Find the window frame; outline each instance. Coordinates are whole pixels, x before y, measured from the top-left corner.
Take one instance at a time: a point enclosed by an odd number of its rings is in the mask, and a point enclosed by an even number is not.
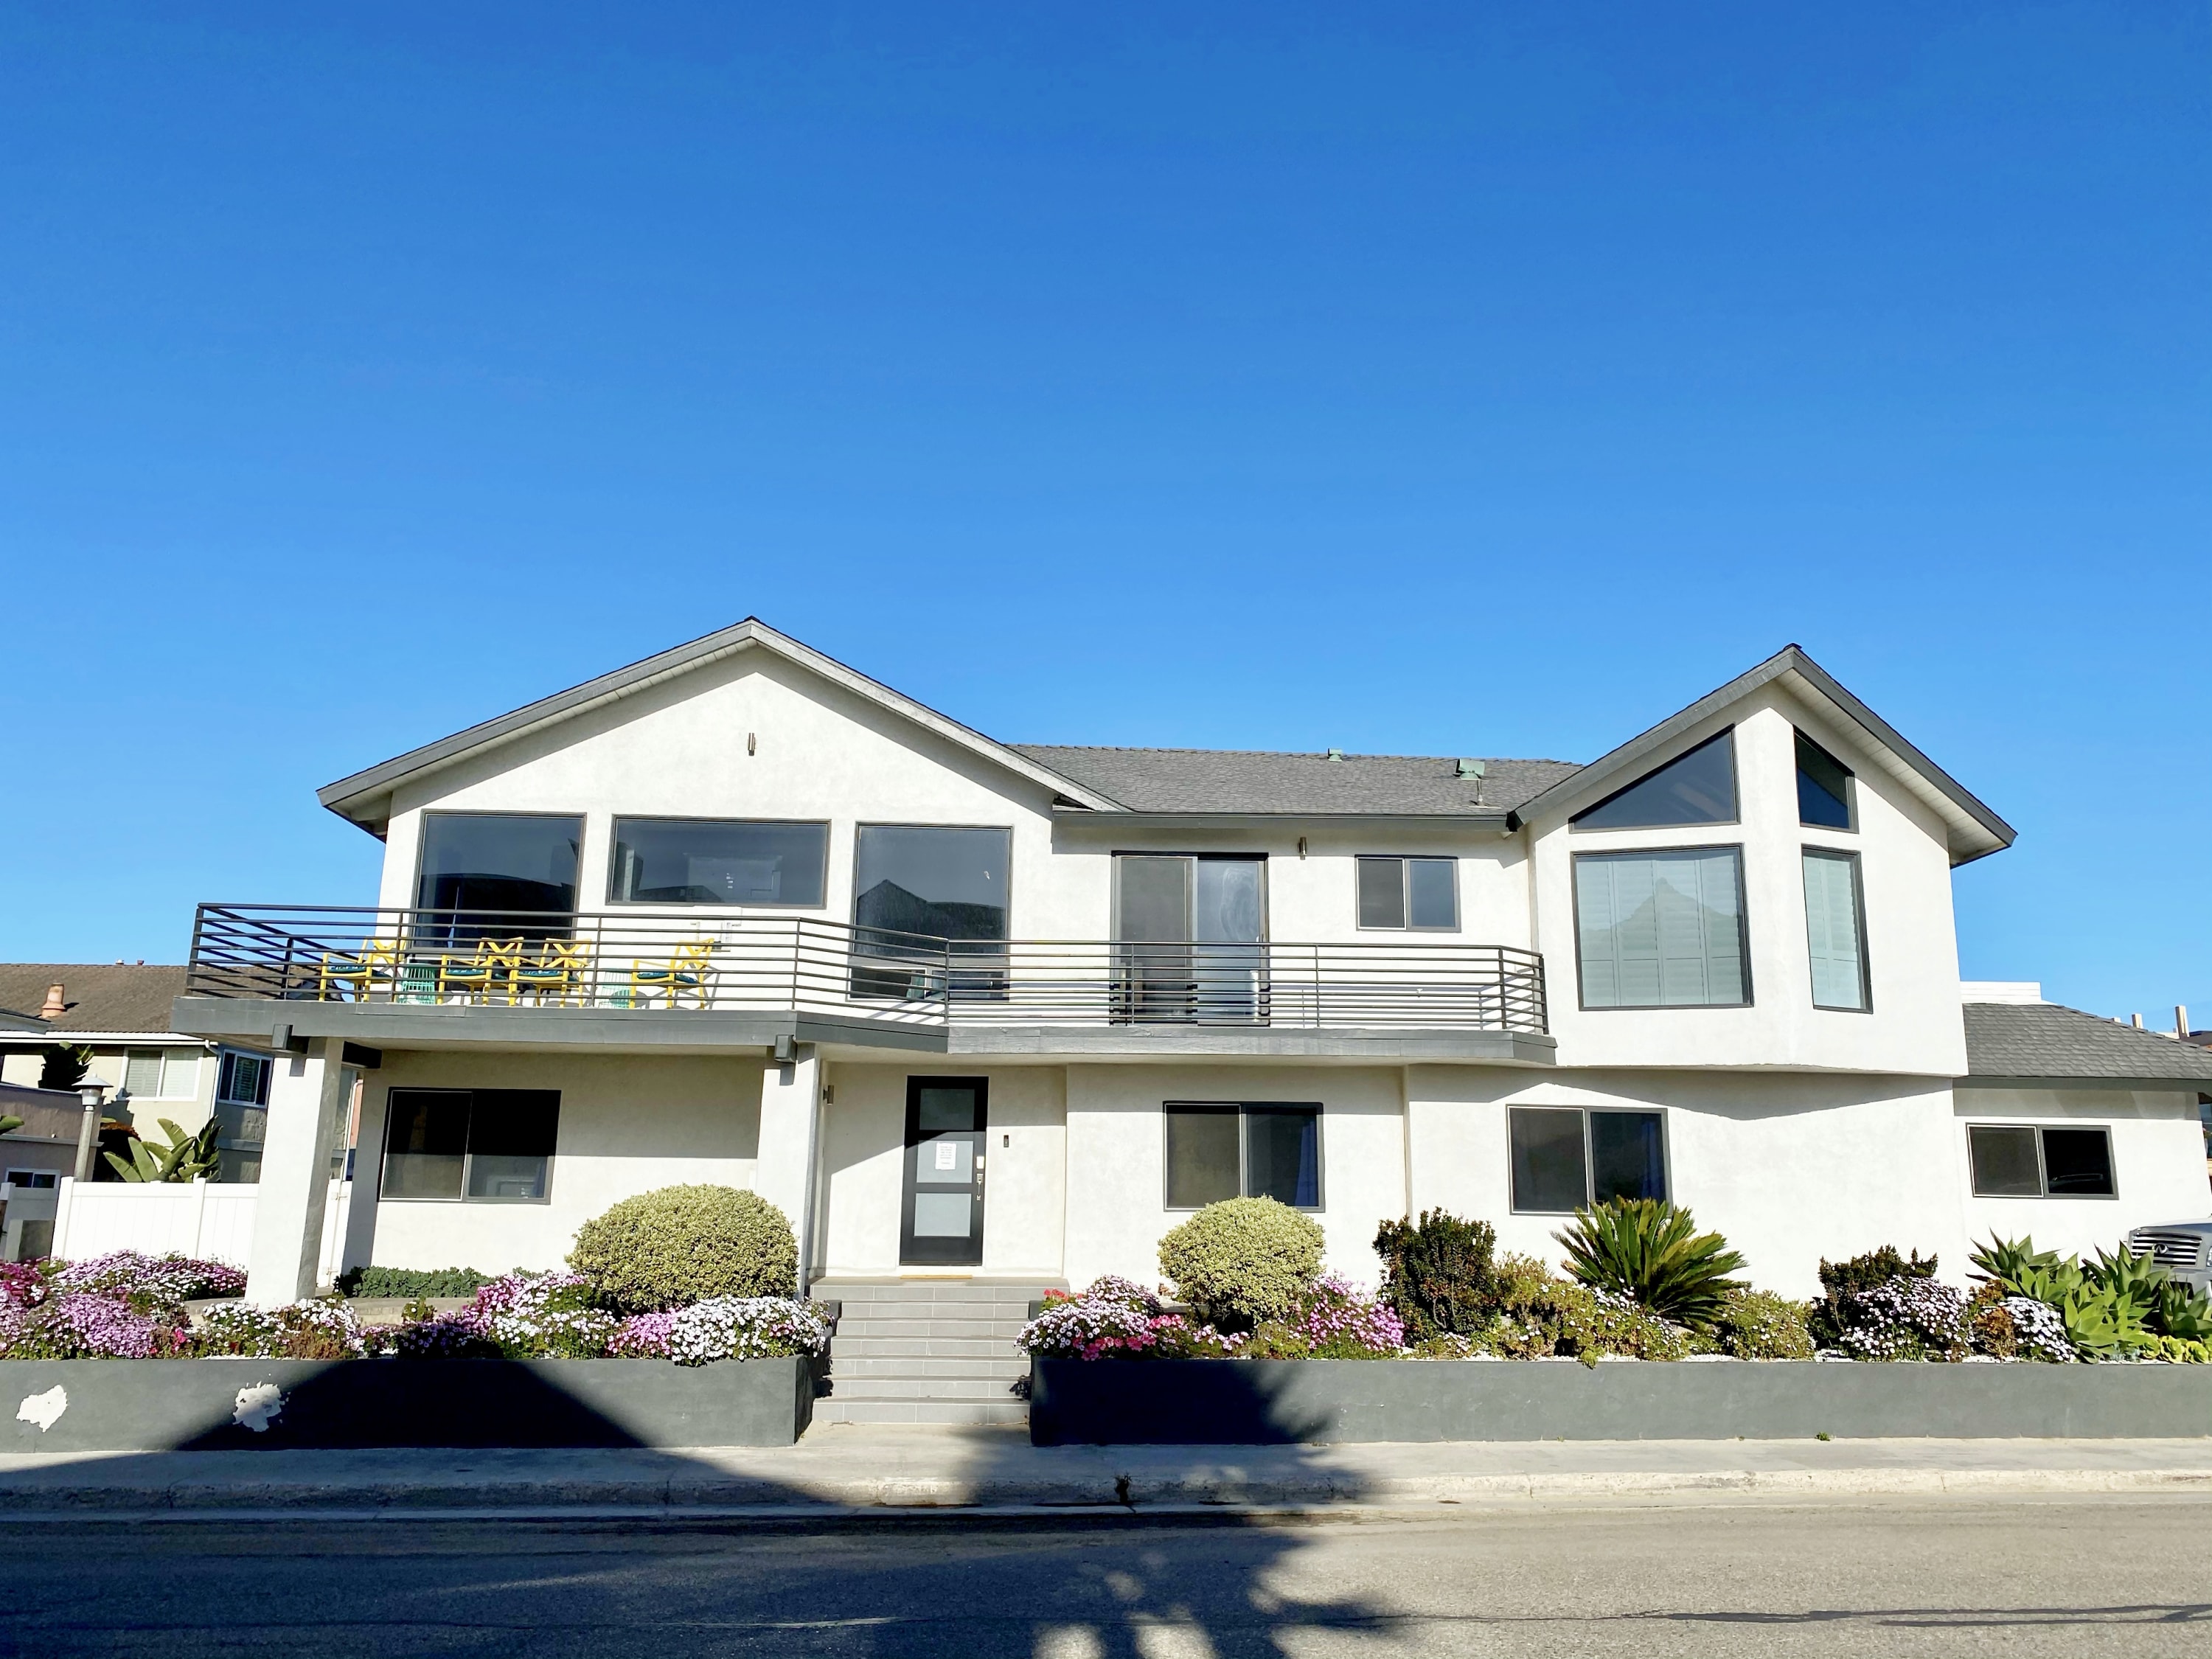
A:
[[[481,1090],[477,1088],[407,1085],[388,1087],[385,1092],[383,1119],[378,1140],[377,1203],[400,1203],[550,1206],[553,1197],[563,1091],[560,1090]],[[475,1151],[475,1096],[484,1093],[526,1093],[551,1096],[555,1151],[546,1153],[543,1196],[535,1197],[507,1197],[471,1194],[470,1188]],[[394,1094],[459,1095],[469,1098],[468,1122],[465,1127],[459,1192],[451,1197],[416,1194],[391,1195],[386,1189],[391,1167],[390,1140],[394,1123],[392,1097]]]
[[[1799,827],[1820,832],[1858,834],[1860,828],[1857,804],[1856,774],[1830,750],[1827,746],[1793,723],[1793,761],[1792,784],[1795,790],[1798,774],[1804,770],[1798,761],[1796,744],[1800,742],[1812,748],[1842,774],[1844,784],[1843,800],[1847,822],[1841,826],[1807,822],[1802,816],[1802,796],[1799,804]]]
[[[1353,915],[1356,931],[1379,933],[1421,933],[1435,934],[1455,934],[1463,931],[1459,855],[1454,854],[1354,854]],[[1401,908],[1406,921],[1399,925],[1370,924],[1360,920],[1359,868],[1370,863],[1394,862],[1398,865]],[[1415,861],[1446,864],[1449,869],[1453,921],[1447,926],[1422,925],[1413,922],[1410,865]]]
[[[586,893],[583,883],[591,815],[582,811],[501,809],[484,810],[436,807],[422,809],[418,815],[410,889],[416,902],[412,908],[434,911],[441,908],[422,904],[424,861],[432,819],[446,817],[571,819],[577,824],[576,866],[573,884],[574,899],[567,911],[550,910],[540,913],[515,912],[511,914],[575,916],[582,908]]]
[[[1569,817],[1567,828],[1570,834],[1646,833],[1654,831],[1706,830],[1742,825],[1744,820],[1741,773],[1734,738],[1736,725],[1733,722],[1711,736],[1685,746],[1667,759],[1644,769],[1630,781]],[[1656,824],[1609,824],[1587,825],[1582,821],[1686,757],[1715,743],[1725,740],[1728,749],[1734,815],[1729,817]]]
[[[1672,1201],[1676,1188],[1673,1173],[1668,1109],[1663,1107],[1589,1106],[1565,1103],[1526,1102],[1507,1106],[1507,1143],[1504,1165],[1508,1177],[1508,1213],[1548,1216],[1573,1214],[1577,1212],[1522,1208],[1513,1180],[1513,1115],[1522,1111],[1575,1111],[1581,1120],[1584,1208],[1594,1206],[1595,1161],[1591,1135],[1591,1116],[1597,1112],[1634,1116],[1655,1116],[1658,1119],[1662,1201]]]
[[[830,908],[832,822],[826,819],[738,818],[689,815],[649,815],[631,813],[611,817],[609,823],[605,902],[611,907],[698,910],[740,910],[760,909],[826,911]],[[715,901],[626,899],[617,896],[623,826],[632,823],[659,824],[718,824],[785,828],[817,828],[822,833],[822,878],[820,899],[810,903],[790,901]]]
[[[1861,852],[1856,848],[1834,848],[1808,843],[1801,846],[1801,892],[1806,914],[1808,962],[1808,987],[1812,1007],[1817,1011],[1870,1015],[1874,1011],[1869,928]],[[1861,1003],[1857,1008],[1820,1002],[1812,965],[1810,892],[1804,882],[1804,863],[1815,857],[1847,863],[1850,871],[1855,912]]]
[[[1756,1002],[1756,988],[1749,935],[1748,901],[1744,842],[1662,847],[1603,848],[1569,854],[1569,881],[1577,973],[1577,1011],[1589,1012],[1721,1011],[1753,1008]],[[1724,852],[1733,854],[1738,899],[1738,939],[1744,995],[1736,1002],[1628,1004],[1592,1005],[1587,1002],[1582,941],[1578,868],[1583,860],[1655,858],[1669,854]]]
[[[847,920],[858,929],[857,911],[860,891],[860,841],[866,830],[988,830],[1003,834],[1006,836],[1007,866],[1006,875],[1006,932],[1000,940],[953,941],[981,945],[1010,943],[1018,937],[1015,930],[1013,866],[1016,826],[1012,823],[921,823],[910,820],[867,820],[855,821],[848,878],[849,895]]]
[[[1165,1213],[1194,1214],[1206,1205],[1176,1205],[1170,1201],[1172,1178],[1168,1153],[1168,1118],[1172,1112],[1234,1116],[1237,1121],[1237,1197],[1249,1196],[1250,1170],[1249,1121],[1253,1113],[1311,1112],[1316,1129],[1316,1203],[1311,1206],[1287,1206],[1304,1214],[1323,1214],[1327,1207],[1326,1103],[1303,1100],[1216,1100],[1173,1099],[1163,1101],[1160,1113],[1162,1160],[1162,1206]]]
[[[270,1056],[239,1048],[226,1048],[219,1051],[215,1099],[216,1104],[266,1109],[274,1060]],[[255,1096],[251,1098],[225,1093],[226,1077],[235,1077],[238,1061],[250,1061],[259,1066],[259,1082]]]
[[[2069,1201],[2117,1202],[2122,1195],[2110,1123],[2058,1123],[1982,1121],[1965,1123],[1970,1195],[1974,1199],[1995,1201]],[[1986,1193],[1979,1188],[1973,1153],[1974,1132],[1984,1129],[2026,1130],[2033,1134],[2039,1190],[2033,1194]],[[2108,1193],[2053,1193],[2050,1190],[2045,1135],[2051,1131],[2096,1133],[2103,1136],[2112,1190]]]

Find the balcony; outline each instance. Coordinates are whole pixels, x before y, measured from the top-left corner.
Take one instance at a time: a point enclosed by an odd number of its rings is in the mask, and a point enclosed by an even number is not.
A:
[[[204,905],[198,910],[179,1029],[247,1041],[276,1030],[408,1045],[750,1048],[781,1039],[971,1054],[1297,1054],[1550,1061],[1542,958],[1528,951],[1408,936],[1386,942],[1206,944],[951,940],[774,913],[624,912],[574,915],[458,910]]]

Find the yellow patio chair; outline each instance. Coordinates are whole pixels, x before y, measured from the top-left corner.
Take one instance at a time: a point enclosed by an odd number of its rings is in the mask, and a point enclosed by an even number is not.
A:
[[[713,939],[699,939],[678,945],[665,965],[635,961],[629,975],[629,995],[631,1007],[646,1006],[645,1000],[656,992],[664,995],[671,1010],[680,1006],[683,995],[691,994],[698,1009],[708,1007],[712,992],[709,959],[716,945]]]
[[[473,958],[465,963],[447,960],[441,967],[439,981],[440,999],[453,994],[489,999],[503,976],[520,969],[526,940],[519,937],[505,940],[486,939],[478,941]]]
[[[541,942],[536,958],[510,969],[510,980],[516,1001],[526,995],[541,1006],[550,1000],[564,1006],[585,992],[590,971],[589,943],[586,940],[547,939]]]
[[[319,1000],[345,1000],[345,991],[351,987],[353,1000],[367,1000],[378,981],[397,981],[400,954],[397,942],[371,942],[355,953],[326,952],[322,955],[318,994]],[[332,988],[336,987],[340,994],[333,999]]]

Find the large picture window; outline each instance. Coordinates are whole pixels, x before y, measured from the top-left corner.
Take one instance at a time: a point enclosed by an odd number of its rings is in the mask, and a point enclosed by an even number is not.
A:
[[[424,816],[416,903],[424,908],[501,913],[477,919],[441,918],[422,930],[431,942],[463,942],[502,932],[559,933],[574,911],[581,817],[495,813],[431,812]],[[518,916],[559,917],[562,921],[520,929],[505,918]]]
[[[1803,851],[1802,863],[1813,1004],[1817,1008],[1866,1012],[1870,1006],[1863,902],[1857,854],[1808,848]]]
[[[728,820],[617,818],[614,823],[610,898],[616,902],[687,905],[820,907],[823,902],[829,833],[826,823]]]
[[[1972,1125],[1968,1128],[1974,1194],[1987,1197],[2117,1197],[2109,1132],[2104,1127],[2042,1127],[2029,1126]]]
[[[1573,862],[1582,1006],[1591,1009],[1746,1006],[1751,1000],[1739,848],[1577,855]]]
[[[393,1089],[389,1097],[381,1194],[383,1198],[506,1202],[545,1202],[549,1197],[550,1165],[556,1141],[560,1096],[556,1091]]]
[[[1186,1211],[1238,1196],[1273,1198],[1294,1208],[1322,1209],[1321,1107],[1314,1103],[1171,1102],[1165,1103],[1166,1208]]]
[[[954,996],[990,1000],[1005,994],[1004,942],[1008,937],[1011,830],[1001,828],[862,825],[856,835],[854,891],[854,995],[931,1000],[947,991]],[[957,941],[948,953],[936,940]]]
[[[1668,1195],[1662,1115],[1655,1111],[1584,1109],[1574,1108],[1512,1108],[1510,1112],[1510,1163],[1513,1209],[1518,1212],[1564,1213],[1616,1198],[1665,1200]]]
[[[1679,826],[1737,822],[1738,809],[1731,727],[1571,818],[1571,828],[1585,830]]]

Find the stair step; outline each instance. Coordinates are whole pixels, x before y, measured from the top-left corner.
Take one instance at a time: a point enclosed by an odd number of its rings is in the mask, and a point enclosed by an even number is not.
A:
[[[1027,1407],[1023,1402],[1010,1400],[1003,1403],[968,1401],[844,1401],[831,1399],[817,1401],[813,1420],[823,1423],[954,1425],[1020,1425],[1027,1422]]]
[[[872,1358],[908,1356],[918,1358],[1011,1359],[1026,1366],[1028,1358],[1010,1340],[954,1337],[915,1338],[853,1338],[841,1332],[832,1343],[832,1358],[850,1357]]]
[[[1010,1380],[1029,1373],[1027,1358],[949,1358],[899,1355],[884,1357],[836,1357],[831,1374],[837,1379],[871,1377],[945,1378],[997,1377]]]
[[[849,1301],[872,1300],[914,1302],[977,1300],[1024,1303],[1042,1297],[1048,1290],[1065,1290],[1065,1285],[1049,1281],[1024,1282],[993,1280],[847,1281],[816,1279],[809,1293],[817,1299]]]
[[[854,1319],[848,1316],[839,1320],[836,1334],[860,1340],[996,1340],[1011,1344],[1021,1334],[1024,1321],[903,1320]]]
[[[938,1377],[884,1376],[845,1379],[833,1373],[831,1398],[843,1400],[975,1400],[994,1401],[1012,1399],[1012,1377]]]

